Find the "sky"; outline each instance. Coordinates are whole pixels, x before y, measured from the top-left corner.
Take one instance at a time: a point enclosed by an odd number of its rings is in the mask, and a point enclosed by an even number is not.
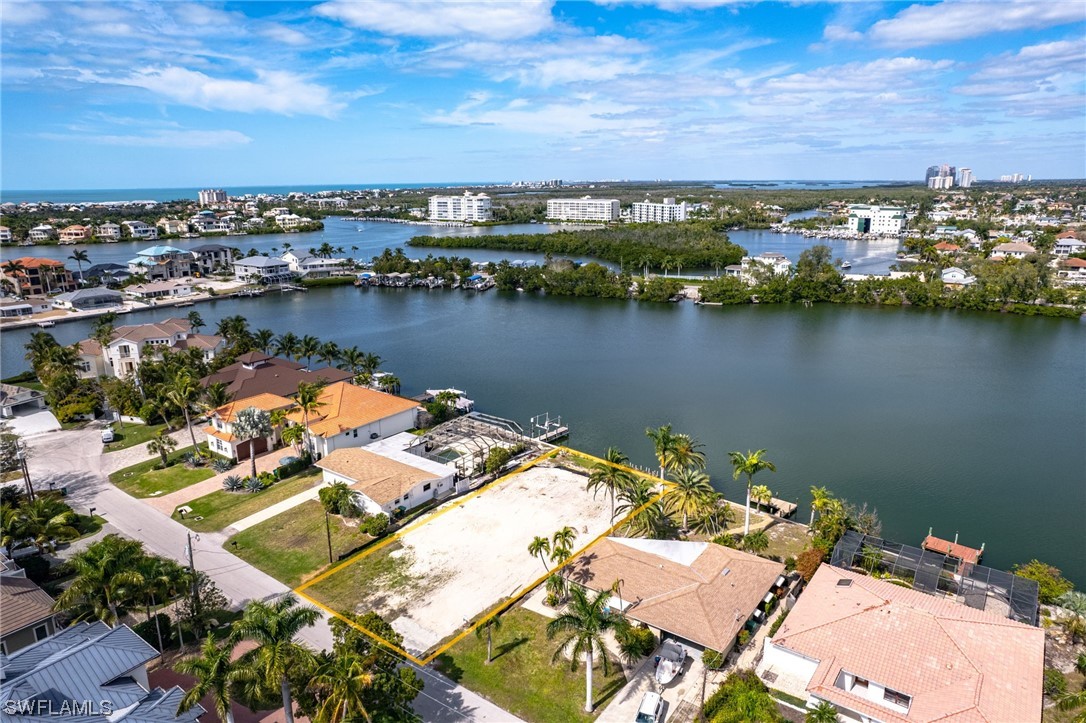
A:
[[[497,1],[326,0],[322,2],[2,2],[0,9],[0,188],[11,190],[266,185],[491,182],[546,179],[849,179],[922,180],[926,166],[943,163],[970,168],[980,180],[1017,172],[1040,178],[1086,177],[1086,2],[849,2],[697,0]]]

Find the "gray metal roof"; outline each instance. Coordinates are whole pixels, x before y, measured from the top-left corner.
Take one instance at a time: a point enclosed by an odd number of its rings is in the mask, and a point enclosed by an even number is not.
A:
[[[194,722],[205,711],[198,706],[180,716],[176,715],[177,704],[184,693],[180,688],[145,690],[133,674],[159,655],[157,651],[126,626],[110,628],[102,622],[76,624],[58,634],[0,660],[0,700],[36,704],[30,708],[23,707],[10,714],[5,710],[4,723],[37,723],[57,715],[64,707],[89,701],[96,704],[90,709],[81,710],[75,715],[65,715],[66,722],[74,721],[92,723],[130,721],[134,723],[173,721]]]

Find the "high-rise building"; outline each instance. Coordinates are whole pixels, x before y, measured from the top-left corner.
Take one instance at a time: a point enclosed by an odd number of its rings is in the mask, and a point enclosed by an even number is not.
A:
[[[676,205],[674,198],[664,198],[663,203],[643,202],[636,202],[631,205],[630,221],[634,223],[666,223],[687,220],[690,205],[685,202]]]
[[[620,202],[616,199],[593,199],[588,196],[578,199],[550,199],[547,203],[547,218],[557,220],[608,222],[618,220],[620,213]]]
[[[491,199],[486,194],[480,193],[474,195],[466,191],[462,196],[432,196],[429,200],[429,219],[435,221],[488,221],[492,219]]]
[[[934,189],[948,189],[953,187],[956,173],[956,168],[947,164],[942,164],[937,166],[929,166],[926,172],[925,180],[928,187]]]
[[[883,235],[899,235],[904,232],[906,217],[904,207],[885,207],[874,205],[853,204],[849,206],[848,224],[850,230],[859,233],[869,233]]]
[[[963,188],[970,188],[975,178],[970,168],[963,167],[959,171],[959,178],[958,185]]]
[[[198,196],[200,206],[207,206],[219,203],[226,203],[228,199],[226,192],[221,189],[204,189],[199,191]]]

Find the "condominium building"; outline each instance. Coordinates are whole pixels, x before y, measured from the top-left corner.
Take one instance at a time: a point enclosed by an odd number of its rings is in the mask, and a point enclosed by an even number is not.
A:
[[[488,221],[492,219],[491,200],[486,194],[472,194],[466,191],[462,196],[432,196],[429,200],[429,219],[433,221]]]
[[[904,232],[906,219],[904,207],[884,207],[876,205],[868,205],[854,204],[849,206],[848,223],[850,230],[859,233],[867,233],[883,235],[899,235]]]
[[[664,198],[663,203],[643,202],[636,202],[631,205],[630,221],[634,223],[667,223],[687,220],[690,206],[687,202],[676,204],[674,198]]]
[[[577,221],[608,222],[618,220],[620,213],[620,202],[616,199],[593,199],[588,196],[577,199],[550,199],[547,203],[547,218],[556,220]]]
[[[964,167],[959,170],[959,180],[958,185],[963,188],[970,188],[975,179],[973,173],[970,168],[964,168]]]
[[[926,183],[929,188],[936,189],[948,189],[953,188],[956,174],[956,168],[947,164],[940,164],[942,165],[928,167],[926,174]]]
[[[229,200],[225,191],[221,189],[204,189],[199,191],[198,196],[200,206],[207,206],[219,203],[225,203]]]

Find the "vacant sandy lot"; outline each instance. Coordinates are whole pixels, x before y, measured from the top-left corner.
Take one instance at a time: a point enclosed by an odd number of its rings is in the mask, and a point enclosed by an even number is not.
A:
[[[579,533],[573,547],[578,550],[609,528],[610,501],[604,493],[595,500],[585,490],[587,477],[554,467],[536,467],[501,482],[469,501],[454,504],[455,508],[401,537],[398,548],[383,556],[379,552],[335,574],[327,581],[339,589],[333,597],[342,598],[347,579],[335,580],[340,575],[352,576],[358,585],[348,592],[357,601],[356,612],[373,610],[383,615],[404,638],[404,647],[413,654],[422,654],[507,597],[545,573],[541,561],[526,551],[534,536],[548,536],[567,524]],[[313,592],[320,596],[321,582]]]

